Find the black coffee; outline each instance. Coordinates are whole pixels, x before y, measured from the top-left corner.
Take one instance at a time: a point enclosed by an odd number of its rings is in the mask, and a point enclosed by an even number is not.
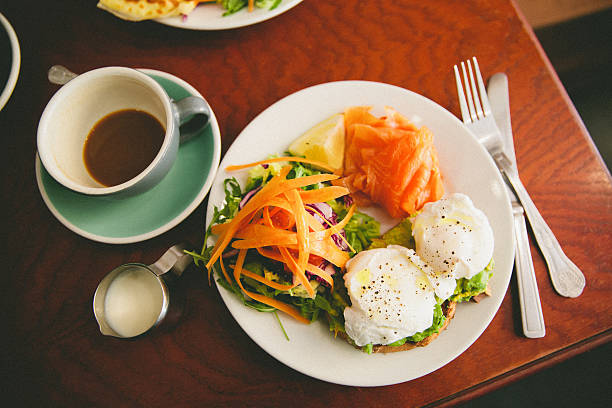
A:
[[[165,135],[165,129],[158,120],[147,112],[130,109],[113,112],[99,120],[94,126],[87,137],[84,148],[84,160],[87,170],[94,179],[105,186],[114,186],[126,182],[141,173],[154,159],[162,146]]]

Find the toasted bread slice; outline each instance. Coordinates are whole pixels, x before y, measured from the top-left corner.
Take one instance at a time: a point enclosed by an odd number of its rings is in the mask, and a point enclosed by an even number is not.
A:
[[[456,302],[451,301],[447,301],[442,304],[442,310],[445,317],[445,320],[442,326],[438,332],[431,335],[416,343],[411,342],[407,342],[400,346],[378,345],[374,345],[372,351],[375,353],[387,353],[405,351],[417,347],[423,347],[431,343],[442,331],[446,329],[455,314],[456,306]],[[339,332],[339,335],[350,343],[349,339],[345,332]],[[354,347],[361,349],[358,345]]]

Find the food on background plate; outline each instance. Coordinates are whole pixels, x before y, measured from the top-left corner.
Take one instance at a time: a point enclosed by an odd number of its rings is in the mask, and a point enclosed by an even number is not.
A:
[[[226,11],[223,16],[229,15],[241,10],[246,7],[249,12],[254,10],[255,8],[259,8],[271,10],[275,9],[281,2],[283,0],[216,0]]]
[[[425,128],[418,129],[389,107],[385,117],[377,118],[369,114],[369,107],[356,107],[331,117],[315,126],[293,142],[289,149],[296,153],[316,152],[312,143],[325,143],[331,138],[338,138],[339,129],[345,129],[345,166],[349,154],[369,157],[366,152],[354,153],[356,148],[385,150],[383,139],[403,153],[409,151],[397,145],[406,144],[415,147],[409,155],[412,171],[395,171],[397,177],[417,173],[424,165],[420,158],[427,156],[431,159],[419,177],[425,177],[428,182],[392,183],[405,186],[402,196],[421,197],[411,203],[416,207],[409,212],[407,206],[392,214],[399,223],[381,236],[379,232],[380,224],[373,218],[357,210],[346,172],[341,175],[336,162],[319,162],[310,157],[287,156],[271,158],[254,163],[227,167],[228,172],[249,168],[249,176],[243,188],[234,177],[224,181],[225,201],[220,209],[216,207],[206,234],[204,248],[200,254],[192,253],[196,263],[216,272],[217,282],[240,298],[244,304],[259,311],[274,312],[280,310],[306,324],[325,316],[331,332],[367,352],[395,352],[429,344],[447,326],[455,314],[456,302],[468,300],[485,291],[492,269],[493,234],[485,215],[464,194],[452,194],[442,197],[442,187],[431,132]],[[205,244],[210,233],[218,237],[213,247]],[[376,139],[375,143],[364,143],[367,134]],[[364,161],[359,169],[368,168]],[[401,142],[402,137],[413,141]]]
[[[433,143],[433,135],[429,129],[424,126],[419,128],[392,108],[387,107],[385,116],[378,118],[370,113],[370,106],[349,107],[345,112],[346,140],[342,183],[347,186],[359,204],[366,205],[369,201],[381,205],[393,218],[404,218],[418,210],[427,202],[438,200],[444,193],[436,150]]]
[[[102,9],[107,11],[122,19],[132,21],[140,21],[165,17],[182,16],[186,16],[193,11],[198,4],[203,3],[218,3],[222,8],[226,10],[223,15],[227,15],[232,14],[246,7],[251,11],[256,7],[261,8],[267,8],[271,10],[278,6],[282,0],[99,0],[97,6]]]
[[[182,15],[188,15],[197,5],[206,0],[99,0],[97,7],[109,12],[122,19],[132,21],[137,21]]]

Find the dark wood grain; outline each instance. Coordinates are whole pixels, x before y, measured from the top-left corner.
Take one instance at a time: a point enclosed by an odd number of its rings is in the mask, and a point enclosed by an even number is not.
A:
[[[95,8],[96,1],[37,2],[29,0],[5,5],[2,10],[14,26],[22,46],[22,67],[15,93],[0,114],[2,140],[3,256],[5,266],[2,302],[2,392],[24,406],[282,406],[293,404],[308,406],[412,406],[463,401],[611,339],[612,315],[609,305],[612,259],[612,181],[586,130],[525,20],[509,0],[363,2],[306,1],[279,17],[241,29],[211,32],[181,30],[151,22],[127,23]],[[188,306],[177,328],[126,342],[100,335],[92,313],[92,297],[99,280],[114,267],[128,261],[154,262],[171,244],[187,239],[199,247],[203,238],[205,202],[177,228],[145,242],[126,245],[109,245],[86,240],[67,229],[50,214],[37,191],[34,169],[37,124],[44,107],[57,88],[46,81],[46,70],[57,62],[80,72],[107,65],[154,68],[174,74],[190,83],[207,97],[220,123],[224,153],[238,134],[257,114],[282,97],[307,86],[335,80],[360,79],[385,82],[416,91],[459,115],[452,65],[476,54],[486,77],[503,70],[509,77],[512,118],[519,169],[523,182],[564,249],[586,275],[587,286],[581,297],[569,300],[554,294],[543,259],[534,245],[532,250],[547,332],[543,339],[525,339],[521,333],[516,284],[513,280],[500,309],[486,331],[465,353],[435,372],[411,382],[380,388],[352,388],[318,381],[291,370],[265,353],[242,332],[200,270],[189,269],[182,279]]]

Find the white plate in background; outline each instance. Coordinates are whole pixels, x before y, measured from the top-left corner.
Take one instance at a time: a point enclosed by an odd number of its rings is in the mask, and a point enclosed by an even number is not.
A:
[[[20,48],[17,36],[13,28],[4,15],[0,12],[0,25],[3,31],[0,35],[4,37],[0,41],[6,41],[8,38],[9,51],[8,49],[9,55],[0,55],[1,64],[6,64],[6,61],[10,61],[10,67],[2,67],[2,69],[8,68],[8,75],[5,82],[4,78],[0,78],[1,83],[0,84],[0,111],[3,108],[9,99],[15,87],[18,78],[20,67],[21,58],[20,53]]]
[[[266,8],[259,8],[255,7],[254,10],[249,12],[246,7],[239,11],[233,14],[225,16],[223,15],[226,10],[220,5],[215,3],[200,4],[188,15],[184,18],[180,16],[155,19],[159,23],[179,28],[195,30],[220,30],[237,28],[254,24],[273,18],[289,10],[301,2],[303,0],[283,0],[273,11]]]

